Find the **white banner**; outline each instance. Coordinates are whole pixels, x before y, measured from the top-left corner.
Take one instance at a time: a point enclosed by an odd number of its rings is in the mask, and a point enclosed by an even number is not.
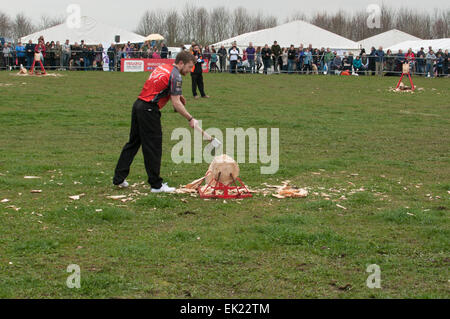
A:
[[[144,66],[145,64],[143,60],[122,60],[122,63],[124,63],[123,70],[125,72],[144,72]]]

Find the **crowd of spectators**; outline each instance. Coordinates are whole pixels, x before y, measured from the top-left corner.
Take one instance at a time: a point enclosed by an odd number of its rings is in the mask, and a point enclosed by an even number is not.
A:
[[[133,44],[129,42],[126,44],[111,44],[104,55],[105,50],[102,44],[94,45],[87,45],[84,40],[70,44],[68,39],[62,44],[58,41],[45,42],[43,37],[39,37],[38,43],[34,43],[30,40],[28,43],[24,44],[19,41],[15,46],[10,43],[4,43],[0,51],[0,70],[8,70],[19,69],[21,64],[29,70],[31,67],[36,53],[40,55],[43,63],[46,69],[59,70],[95,70],[102,71],[104,63],[109,63],[109,70],[116,70],[120,68],[120,61],[124,58],[170,58],[170,53],[166,45],[163,43],[159,46],[149,41],[142,44]]]
[[[389,50],[385,52],[382,47],[376,48],[372,47],[371,52],[365,52],[364,48],[359,53],[347,52],[339,53],[328,48],[317,48],[292,45],[288,48],[281,47],[275,40],[272,46],[256,47],[251,43],[244,49],[240,48],[234,43],[231,48],[208,46],[199,46],[210,72],[250,73],[329,74],[388,75],[395,75],[401,73],[403,63],[409,63],[412,73],[425,76],[434,77],[448,76],[450,59],[448,50],[439,49],[435,51],[431,47],[414,52],[410,49],[406,52],[399,51],[394,53]],[[112,44],[105,50],[101,44],[95,45],[86,45],[83,40],[70,44],[68,40],[61,44],[57,41],[45,42],[42,36],[36,44],[30,42],[25,44],[19,43],[14,46],[10,43],[5,43],[0,52],[0,69],[12,70],[22,65],[28,69],[32,66],[34,54],[39,53],[46,68],[58,70],[103,70],[104,63],[109,63],[109,70],[119,70],[122,58],[147,58],[162,59],[171,58],[172,54],[164,43],[157,45],[154,40],[139,44]],[[195,45],[193,41],[191,48]]]
[[[402,72],[403,63],[409,63],[411,72],[415,74],[432,77],[449,76],[449,67],[450,57],[447,50],[438,49],[436,53],[430,46],[426,52],[423,48],[415,53],[410,49],[405,53],[401,50],[395,54],[389,50],[385,52],[382,47],[374,48],[367,54],[363,48],[357,55],[350,51],[339,54],[329,48],[314,48],[310,44],[307,48],[302,45],[298,47],[292,45],[288,48],[283,48],[275,41],[271,47],[267,44],[263,47],[255,47],[250,42],[247,48],[241,51],[234,42],[231,48],[227,50],[222,46],[218,51],[213,47],[205,47],[203,53],[212,52],[213,56],[211,62],[210,71],[238,73],[269,73],[330,74],[387,75],[397,75]]]

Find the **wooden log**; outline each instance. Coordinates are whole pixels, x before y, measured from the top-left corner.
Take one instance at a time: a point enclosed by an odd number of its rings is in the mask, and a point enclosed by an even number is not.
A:
[[[206,183],[208,184],[214,180],[219,182],[225,185],[229,185],[233,183],[233,182],[239,175],[240,170],[238,164],[229,156],[224,154],[220,156],[215,157],[213,161],[212,161],[206,174]]]

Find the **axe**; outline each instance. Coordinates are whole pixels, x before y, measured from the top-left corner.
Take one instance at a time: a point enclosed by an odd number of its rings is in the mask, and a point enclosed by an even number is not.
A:
[[[215,149],[216,148],[220,147],[222,144],[222,142],[217,139],[212,137],[208,134],[201,128],[197,126],[195,126],[195,130],[196,129],[200,132],[201,132],[203,137],[211,143],[207,146],[209,149],[209,145],[210,146]]]

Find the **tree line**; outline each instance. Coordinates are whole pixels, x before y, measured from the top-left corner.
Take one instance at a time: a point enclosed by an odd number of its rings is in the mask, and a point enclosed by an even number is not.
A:
[[[367,21],[370,15],[365,10],[351,13],[341,10],[333,13],[321,12],[309,14],[299,11],[289,16],[283,21],[272,15],[266,15],[261,11],[255,12],[242,7],[231,9],[221,6],[213,8],[208,10],[191,4],[187,4],[180,9],[158,9],[145,11],[138,22],[135,32],[144,36],[154,33],[162,34],[165,38],[168,45],[172,46],[184,44],[194,41],[204,44],[215,43],[225,39],[245,33],[260,30],[296,20],[303,20],[352,40],[359,41],[366,38],[395,28],[423,39],[447,38],[450,34],[450,9],[435,9],[431,12],[404,7],[397,9],[392,8],[385,5],[381,6],[380,28],[368,28]],[[51,27],[64,22],[65,18],[61,16],[54,17],[43,15],[35,25],[30,18],[21,13],[11,17],[0,11],[0,35],[17,39],[28,34]]]
[[[450,9],[435,9],[432,13],[409,8],[394,9],[383,4],[380,8],[380,28],[369,28],[367,22],[370,14],[365,11],[350,13],[343,10],[334,13],[318,12],[309,15],[300,11],[296,12],[282,21],[271,15],[265,15],[261,12],[254,13],[242,6],[231,10],[222,6],[208,10],[204,8],[188,4],[180,10],[173,9],[167,10],[147,10],[141,18],[135,32],[145,36],[155,32],[161,34],[166,38],[168,45],[176,45],[185,44],[195,41],[204,44],[214,43],[248,32],[256,31],[296,20],[303,20],[354,41],[358,41],[395,28],[423,39],[432,39],[449,37],[450,32]]]

